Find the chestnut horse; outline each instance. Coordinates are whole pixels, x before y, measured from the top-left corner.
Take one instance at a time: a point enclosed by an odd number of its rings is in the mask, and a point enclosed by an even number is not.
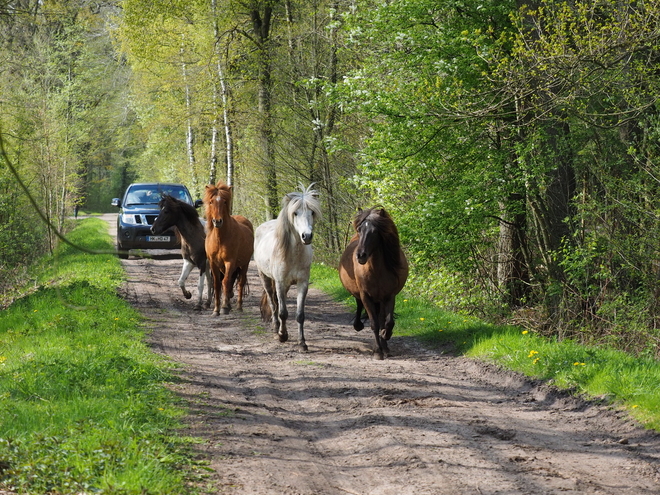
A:
[[[231,308],[230,300],[233,296],[233,283],[238,279],[237,309],[242,310],[243,295],[246,282],[248,268],[253,251],[254,236],[252,223],[246,218],[240,215],[231,215],[232,193],[232,187],[220,182],[215,186],[207,184],[204,199],[204,203],[206,207],[207,233],[205,245],[214,283],[214,316],[219,315],[220,311],[224,314],[228,314]]]
[[[201,311],[202,305],[204,283],[206,278],[208,295],[205,305],[206,309],[210,306],[212,295],[211,276],[208,266],[208,262],[205,249],[205,231],[195,207],[185,202],[168,195],[164,195],[159,203],[160,212],[150,230],[157,235],[174,226],[181,241],[181,252],[184,263],[178,283],[185,298],[190,299],[192,295],[185,287],[185,281],[194,267],[199,268],[198,297],[195,309]]]
[[[288,315],[286,304],[288,290],[293,285],[297,285],[297,300],[296,319],[298,326],[299,339],[298,346],[303,351],[307,350],[303,327],[305,318],[304,306],[308,290],[310,271],[313,253],[312,248],[314,222],[319,219],[321,215],[318,193],[312,189],[313,184],[306,189],[301,186],[302,191],[290,193],[284,196],[278,218],[264,223],[257,227],[255,234],[255,261],[264,289],[261,305],[263,319],[272,318],[272,327],[281,342],[289,340],[286,325]]]
[[[402,289],[408,277],[408,262],[401,248],[397,229],[390,215],[383,208],[374,208],[358,212],[353,223],[356,233],[350,241],[340,260],[339,273],[342,284],[355,298],[357,305],[353,326],[358,332],[364,328],[361,317],[363,307],[366,309],[375,338],[374,356],[380,359],[390,355],[387,342],[391,337],[394,324],[395,297]]]

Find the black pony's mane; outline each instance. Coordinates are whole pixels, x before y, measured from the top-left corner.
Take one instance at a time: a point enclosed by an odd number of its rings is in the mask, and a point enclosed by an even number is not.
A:
[[[171,196],[167,195],[163,195],[159,203],[159,208],[162,208],[166,204],[174,210],[179,210],[186,220],[194,225],[199,222],[199,216],[197,210],[191,205],[186,202],[177,199]]]
[[[361,225],[368,219],[374,226],[379,236],[386,266],[390,267],[395,270],[402,268],[402,263],[400,255],[400,242],[397,228],[393,220],[387,211],[384,208],[378,207],[360,210],[356,216],[353,223],[356,232],[358,232]]]

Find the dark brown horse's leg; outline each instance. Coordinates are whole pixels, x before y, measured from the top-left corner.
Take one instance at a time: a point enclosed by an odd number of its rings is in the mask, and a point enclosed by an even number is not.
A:
[[[381,333],[381,337],[387,341],[391,338],[394,325],[394,315],[395,297],[393,296],[381,305],[382,309],[381,320],[384,322],[382,326]]]
[[[353,322],[353,326],[356,331],[360,331],[364,328],[364,324],[362,321],[362,313],[364,306],[360,298],[355,296],[356,304],[357,308],[356,309],[355,317]]]
[[[380,338],[379,326],[379,305],[366,296],[362,294],[361,298],[370,320],[370,325],[375,337],[376,345],[373,351],[375,359],[383,360],[385,355],[383,347],[384,340]]]

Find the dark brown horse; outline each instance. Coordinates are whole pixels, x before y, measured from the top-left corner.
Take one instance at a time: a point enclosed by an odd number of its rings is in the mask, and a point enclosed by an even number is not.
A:
[[[210,306],[212,294],[211,276],[208,264],[205,248],[205,231],[195,207],[168,195],[164,195],[159,203],[160,211],[150,230],[157,235],[162,233],[171,227],[175,227],[181,242],[181,252],[184,263],[178,283],[185,298],[189,300],[192,296],[185,286],[185,282],[194,267],[199,268],[198,299],[194,309],[201,310],[204,284],[206,278],[208,295],[205,305],[206,309]]]
[[[401,248],[397,229],[390,215],[382,207],[360,211],[355,218],[353,224],[356,233],[349,243],[340,260],[339,273],[342,284],[355,297],[357,308],[353,325],[358,332],[364,328],[361,317],[363,308],[366,309],[375,338],[374,356],[381,360],[390,353],[387,342],[391,337],[394,324],[395,297],[402,289],[408,277],[408,262]]]
[[[220,182],[215,186],[207,184],[204,200],[206,206],[207,234],[205,245],[206,251],[214,281],[215,303],[213,315],[217,317],[222,309],[223,314],[228,314],[231,308],[230,300],[233,295],[233,283],[238,280],[237,310],[242,310],[243,297],[249,263],[253,253],[254,236],[252,223],[246,218],[240,215],[231,215],[232,187]]]

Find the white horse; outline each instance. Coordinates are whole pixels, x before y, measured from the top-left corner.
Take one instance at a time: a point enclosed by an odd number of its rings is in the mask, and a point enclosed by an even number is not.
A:
[[[298,324],[299,338],[298,346],[302,350],[307,351],[304,335],[303,325],[305,319],[304,306],[308,288],[313,251],[311,246],[315,221],[320,219],[321,213],[317,190],[312,190],[313,184],[306,189],[301,185],[301,192],[293,192],[284,196],[281,210],[277,218],[261,224],[255,231],[254,259],[265,290],[261,301],[262,319],[272,318],[272,327],[278,336],[280,343],[289,340],[286,325],[288,315],[286,304],[288,290],[293,285],[297,285],[297,301],[296,320]]]

